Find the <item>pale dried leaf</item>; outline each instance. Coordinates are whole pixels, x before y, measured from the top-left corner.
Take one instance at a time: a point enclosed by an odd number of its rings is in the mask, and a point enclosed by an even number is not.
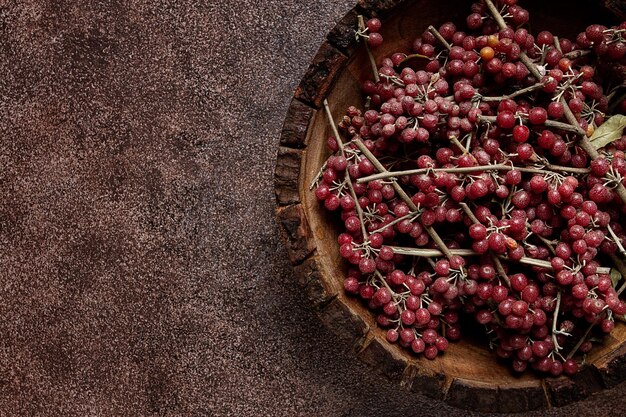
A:
[[[602,148],[620,138],[623,130],[626,126],[626,115],[613,115],[594,131],[589,140],[596,149]]]
[[[612,282],[612,286],[615,288],[619,282],[622,278],[622,276],[620,272],[617,269],[611,268],[610,273],[610,277]]]

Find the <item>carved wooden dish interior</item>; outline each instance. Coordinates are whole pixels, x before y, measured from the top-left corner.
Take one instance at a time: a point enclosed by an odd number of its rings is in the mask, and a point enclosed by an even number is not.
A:
[[[354,43],[353,30],[357,14],[377,14],[383,21],[384,46],[374,51],[377,61],[393,52],[402,51],[408,52],[413,41],[430,24],[437,26],[450,19],[461,26],[472,2],[466,1],[366,2],[348,14],[329,36],[329,44],[323,45],[297,91],[285,124],[276,173],[276,184],[279,207],[277,212],[297,274],[322,318],[344,340],[351,342],[359,357],[408,388],[441,399],[455,406],[477,410],[513,412],[557,406],[581,399],[594,392],[613,386],[626,376],[622,371],[626,357],[626,326],[619,324],[602,345],[596,347],[586,359],[587,365],[573,378],[540,378],[529,370],[521,376],[514,376],[506,365],[500,364],[486,346],[464,338],[460,343],[451,343],[448,351],[434,360],[427,360],[385,340],[385,332],[376,325],[373,315],[360,301],[345,294],[342,286],[347,267],[338,254],[337,231],[333,222],[308,187],[328,155],[326,139],[331,133],[327,119],[320,106],[323,99],[327,98],[336,121],[350,105],[363,106],[364,98],[360,91],[360,83],[372,76],[364,47]],[[611,15],[600,7],[579,9],[568,1],[520,2],[530,12],[531,32],[536,35],[541,30],[548,29],[557,35],[573,38],[590,23],[611,23]]]

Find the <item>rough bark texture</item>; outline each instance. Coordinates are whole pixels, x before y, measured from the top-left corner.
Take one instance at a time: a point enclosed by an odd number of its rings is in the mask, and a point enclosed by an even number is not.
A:
[[[613,387],[621,382],[626,374],[626,345],[622,345],[620,348],[615,350],[605,357],[600,360],[596,365],[599,376],[599,378],[604,386],[609,387]]]
[[[334,299],[322,308],[319,313],[320,317],[326,326],[332,330],[345,344],[355,350],[360,350],[364,341],[365,336],[369,328],[363,319],[359,314],[352,310],[343,302],[337,299]]]
[[[404,385],[411,389],[414,392],[422,393],[437,400],[442,400],[445,398],[449,385],[447,377],[441,373],[426,374],[425,372],[416,365],[411,364],[408,365],[403,379]]]
[[[320,258],[313,256],[294,268],[295,273],[300,285],[306,293],[312,306],[318,309],[322,309],[337,296],[337,291],[327,285],[325,281],[321,279],[320,267],[318,263]],[[342,320],[351,321],[346,310],[340,310],[339,312],[343,313]],[[344,330],[353,332],[360,329],[352,327],[339,327],[338,330]],[[358,337],[358,333],[341,333],[345,337]]]
[[[358,43],[355,37],[358,26],[358,16],[359,12],[352,10],[343,17],[329,33],[327,37],[329,43],[348,55],[353,52],[358,45]]]
[[[275,183],[277,200],[279,205],[284,205],[296,203],[300,202],[299,195],[298,184],[302,151],[295,149],[284,147],[280,147],[278,151],[277,162],[275,172]]]
[[[313,59],[306,73],[295,92],[295,97],[303,101],[310,103],[316,107],[320,107],[323,100],[332,86],[338,72],[345,64],[347,60],[346,56],[330,44],[326,42],[324,42]]]
[[[365,344],[363,348],[358,354],[359,358],[376,370],[397,383],[401,381],[403,375],[407,364],[406,360],[400,357],[393,356],[385,343],[377,338],[373,338]]]
[[[281,134],[280,144],[283,146],[293,148],[300,148],[304,147],[304,143],[309,123],[315,111],[315,110],[308,105],[294,98],[291,103],[284,122]]]
[[[406,0],[359,0],[358,3],[363,9],[374,12],[382,12],[387,11],[402,3],[406,2]]]
[[[547,408],[550,405],[544,391],[541,386],[533,387],[512,389],[509,387],[501,387],[478,384],[474,381],[455,379],[452,383],[447,393],[446,400],[449,404],[457,406],[485,412],[492,412],[509,413],[516,412],[520,410],[539,410]]]

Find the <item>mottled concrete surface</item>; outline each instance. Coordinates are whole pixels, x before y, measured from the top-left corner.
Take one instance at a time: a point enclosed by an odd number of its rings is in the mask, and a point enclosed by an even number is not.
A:
[[[85,416],[201,415],[222,416],[368,416],[469,415],[401,390],[357,361],[319,322],[295,284],[274,223],[273,170],[281,125],[292,92],[325,34],[352,5],[352,1],[293,0],[191,1],[68,1],[0,0],[0,415]],[[540,415],[622,415],[626,405],[626,387],[621,387],[586,402]]]

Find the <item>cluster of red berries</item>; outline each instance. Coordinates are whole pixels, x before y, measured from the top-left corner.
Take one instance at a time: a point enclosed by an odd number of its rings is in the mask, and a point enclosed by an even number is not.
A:
[[[402,52],[383,59],[378,70],[378,81],[368,81],[362,86],[370,107],[364,111],[351,106],[338,125],[347,140],[334,136],[327,140],[332,152],[316,181],[315,195],[329,211],[338,211],[345,231],[338,236],[339,252],[349,265],[344,285],[347,292],[361,298],[376,315],[377,323],[387,330],[387,340],[433,359],[461,336],[463,328],[484,327],[489,345],[519,373],[529,368],[555,375],[576,373],[578,354],[588,352],[601,335],[611,332],[616,319],[626,314],[626,303],[619,297],[625,286],[619,271],[626,271],[626,231],[619,219],[626,211],[626,184],[625,135],[596,151],[592,136],[614,112],[624,109],[624,102],[610,102],[615,92],[605,90],[607,76],[624,61],[626,24],[610,28],[593,24],[573,42],[543,30],[535,37],[523,27],[529,20],[528,12],[513,0],[503,0],[497,6],[489,0],[472,5],[465,33],[449,22],[427,31],[413,43],[413,53],[424,57],[420,68]],[[371,18],[366,25],[369,46],[379,46],[380,20]]]

